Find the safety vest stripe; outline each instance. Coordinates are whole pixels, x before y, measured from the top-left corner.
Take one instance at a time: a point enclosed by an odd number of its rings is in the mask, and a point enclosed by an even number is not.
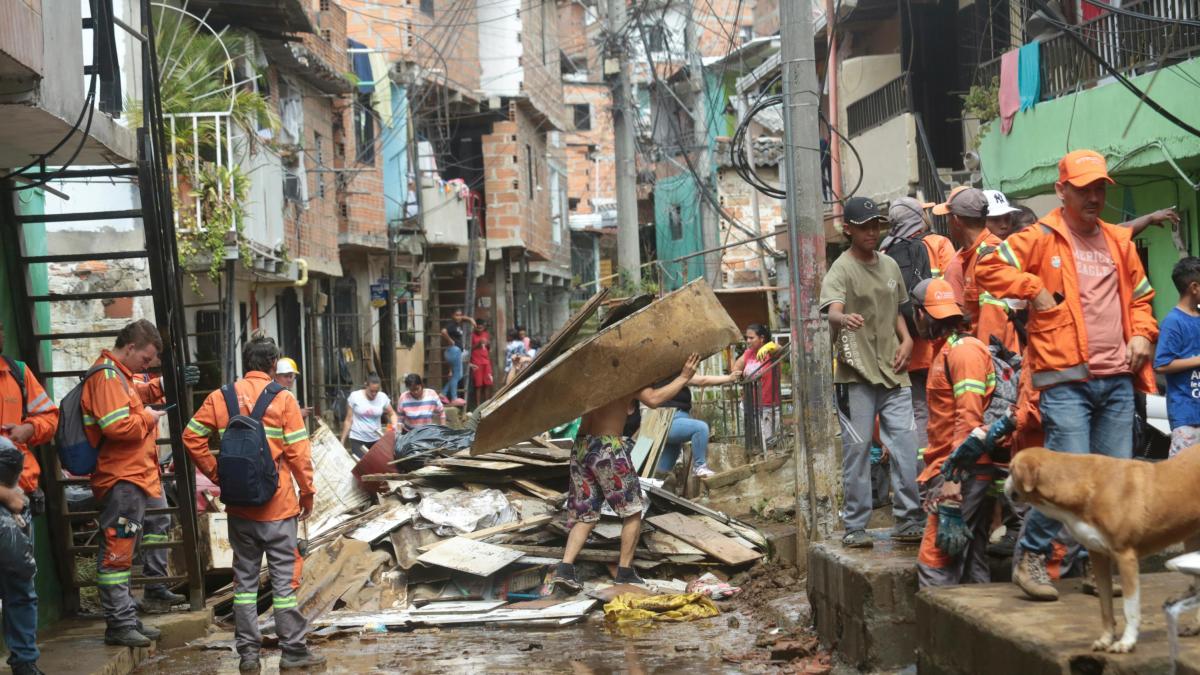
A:
[[[187,426],[188,430],[199,436],[204,437],[208,436],[213,432],[208,427],[194,419],[190,419]]]
[[[43,392],[32,401],[28,403],[27,408],[32,412],[37,413],[44,412],[52,407],[52,404],[47,394]]]
[[[130,411],[129,406],[124,406],[109,413],[98,420],[98,424],[101,429],[104,429],[116,422],[130,416]]]
[[[164,534],[145,533],[143,536],[143,541],[147,543],[163,543],[168,541],[168,536]]]
[[[1147,278],[1143,277],[1140,283],[1134,288],[1133,294],[1135,298],[1140,298],[1152,292],[1153,290],[1149,281]]]
[[[985,291],[980,293],[979,300],[981,304],[995,305],[1000,307],[1007,311],[1008,305],[1004,302],[996,298]]]
[[[988,388],[982,381],[968,379],[957,382],[953,386],[953,391],[955,398],[968,393],[976,393],[982,395],[986,395]]]
[[[284,433],[282,428],[264,426],[265,435],[269,438],[284,439]]]
[[[94,417],[84,414],[82,418],[84,425],[90,425],[94,426],[96,424],[96,420]]]
[[[997,251],[1001,257],[1005,262],[1019,270],[1022,269],[1019,260],[1007,242],[1003,242],[999,247]]]
[[[108,586],[119,585],[130,582],[131,574],[128,570],[121,572],[100,572],[97,576],[97,584],[101,586]]]
[[[236,593],[234,597],[234,605],[253,605],[258,603],[258,596],[257,592],[248,592],[246,593]]]
[[[298,607],[298,599],[294,596],[283,598],[273,598],[273,608],[277,610],[282,609],[292,609]]]
[[[291,444],[296,443],[308,439],[308,435],[307,430],[303,428],[286,434],[283,437],[286,443]]]

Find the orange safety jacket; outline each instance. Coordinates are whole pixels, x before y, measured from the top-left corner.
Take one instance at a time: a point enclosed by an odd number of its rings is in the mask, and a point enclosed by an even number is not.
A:
[[[279,476],[277,491],[269,502],[258,507],[227,506],[228,514],[247,520],[266,522],[283,520],[297,516],[300,510],[296,494],[297,485],[301,497],[315,494],[310,440],[296,399],[290,391],[284,390],[277,395],[265,413],[262,421]],[[184,445],[200,472],[219,485],[216,460],[208,446],[215,431],[218,440],[228,425],[229,416],[223,393],[219,389],[210,393],[185,429],[183,436]],[[272,380],[265,372],[252,371],[234,384],[242,413],[248,415],[261,393]]]
[[[942,278],[944,274],[956,254],[953,245],[949,239],[943,236],[935,234],[928,234],[922,240],[926,247],[929,260],[932,278]],[[913,334],[913,347],[908,367],[909,372],[928,369],[935,352],[934,342]]]
[[[1032,386],[1038,390],[1064,383],[1089,379],[1087,338],[1071,239],[1060,207],[1045,216],[1036,224],[1012,236],[979,260],[976,277],[980,287],[997,297],[1031,300],[1044,289],[1063,298],[1062,302],[1045,312],[1031,308],[1027,329],[1029,343],[1025,367],[1031,369]],[[1123,333],[1126,342],[1139,335],[1154,343],[1159,333],[1152,311],[1153,290],[1142,266],[1132,239],[1117,226],[1102,222],[1100,226],[1117,271]],[[1135,388],[1146,393],[1156,392],[1151,358],[1134,375]]]
[[[923,483],[940,473],[942,464],[976,427],[984,426],[983,416],[996,385],[996,377],[990,353],[980,340],[972,336],[954,334],[948,338],[930,366],[926,392],[929,411],[928,433],[929,443],[924,458],[926,467],[917,481]],[[984,454],[978,464],[991,464],[991,458]]]
[[[21,390],[16,378],[5,359],[0,359],[0,425],[30,423],[33,427],[33,434],[28,444],[15,443],[24,455],[23,469],[18,485],[27,494],[37,490],[41,471],[38,460],[29,447],[41,445],[52,441],[59,422],[59,410],[27,366],[17,361],[19,366],[24,368],[25,400],[21,400]]]
[[[985,228],[971,245],[958,252],[951,266],[951,272],[947,277],[955,291],[974,336],[986,345],[991,345],[991,337],[996,337],[1005,348],[1019,354],[1021,347],[1016,330],[1010,318],[1007,303],[980,289],[976,280],[978,260],[996,249],[1003,241]]]
[[[111,370],[104,370],[87,380],[82,391],[81,403],[85,433],[92,444],[100,448],[96,470],[91,477],[93,491],[97,499],[101,499],[118,481],[126,481],[136,485],[152,497],[162,496],[157,448],[158,421],[142,401],[132,373],[109,350],[104,350],[93,365],[107,364],[116,367],[124,377],[125,381]]]

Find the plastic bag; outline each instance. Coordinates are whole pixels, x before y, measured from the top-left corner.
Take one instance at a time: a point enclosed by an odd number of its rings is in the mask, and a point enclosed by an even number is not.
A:
[[[436,533],[441,536],[451,536],[470,533],[477,530],[517,521],[518,514],[501,491],[493,489],[471,492],[456,487],[442,492],[424,495],[418,507],[418,512],[422,519],[413,524],[416,529],[436,528]]]
[[[397,460],[412,454],[437,449],[443,449],[449,452],[470,448],[475,436],[475,431],[465,429],[461,430],[439,425],[423,425],[396,437],[394,455]]]
[[[25,515],[19,516],[13,514],[5,508],[0,507],[0,574],[13,575],[21,579],[30,579],[36,574],[36,566],[33,543],[28,525],[28,508]]]
[[[687,585],[687,592],[692,593],[698,593],[713,599],[725,599],[741,592],[741,588],[722,581],[717,577],[711,573],[706,573]]]

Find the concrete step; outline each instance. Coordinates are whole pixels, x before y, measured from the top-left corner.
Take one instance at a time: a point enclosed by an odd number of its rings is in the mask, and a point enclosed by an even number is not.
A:
[[[159,628],[164,634],[157,644],[148,649],[139,649],[104,645],[105,623],[103,619],[71,618],[59,622],[39,634],[38,644],[41,651],[40,669],[47,673],[71,673],[79,675],[126,675],[159,651],[181,647],[188,642],[205,636],[212,621],[211,609],[192,612],[174,612],[169,614],[145,616],[141,619],[147,624]]]

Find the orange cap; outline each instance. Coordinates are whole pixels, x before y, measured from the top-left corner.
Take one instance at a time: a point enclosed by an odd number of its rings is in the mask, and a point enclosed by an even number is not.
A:
[[[936,319],[944,319],[964,315],[959,306],[952,286],[946,280],[939,278],[921,280],[914,288],[911,293],[913,300],[923,308],[928,314]]]
[[[1094,151],[1088,150],[1077,150],[1069,153],[1062,158],[1058,164],[1059,172],[1059,182],[1068,182],[1077,187],[1084,187],[1098,180],[1104,180],[1110,183],[1115,183],[1108,174],[1104,156]]]
[[[947,197],[946,202],[936,204],[932,206],[932,213],[935,215],[944,216],[950,214],[949,206],[949,202],[960,192],[970,187],[963,184],[952,189]]]

